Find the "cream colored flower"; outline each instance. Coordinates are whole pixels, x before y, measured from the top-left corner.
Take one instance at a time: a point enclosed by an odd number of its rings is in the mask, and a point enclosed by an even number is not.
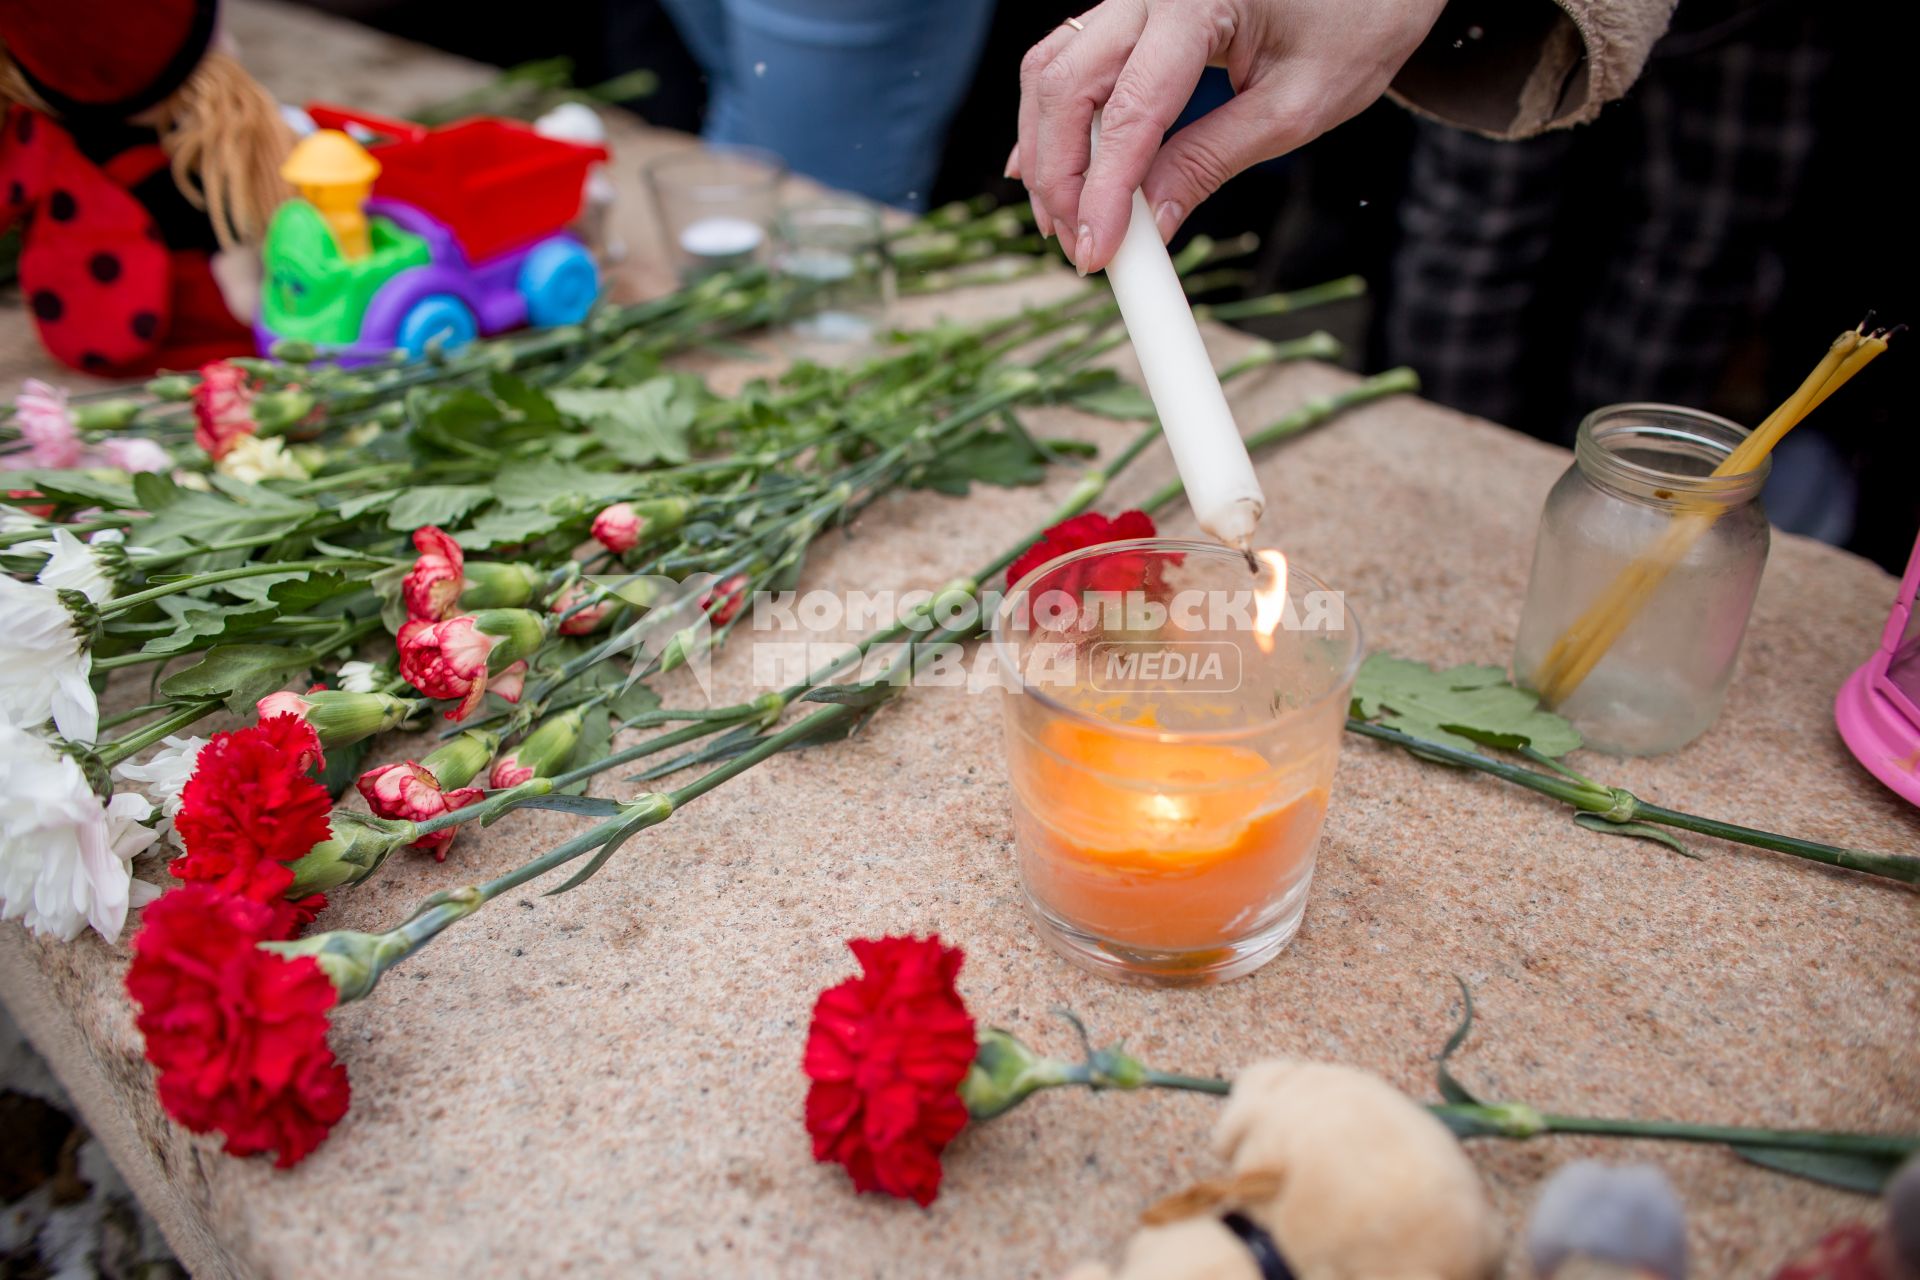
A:
[[[247,483],[258,483],[267,479],[306,480],[310,474],[287,449],[283,441],[277,437],[262,438],[256,435],[246,435],[238,438],[215,466],[220,473]]]

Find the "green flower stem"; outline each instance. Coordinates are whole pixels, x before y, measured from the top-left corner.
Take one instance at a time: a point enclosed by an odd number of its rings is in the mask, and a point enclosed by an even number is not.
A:
[[[100,616],[111,617],[152,602],[165,596],[230,581],[279,573],[324,571],[335,569],[376,569],[386,567],[388,561],[364,558],[334,558],[320,560],[256,563],[184,577],[127,596],[111,599],[100,607]]]
[[[1677,811],[1636,799],[1633,819],[1669,826],[1910,884],[1920,884],[1920,857],[1872,852],[1814,842]]]
[[[52,529],[56,527],[64,529],[71,534],[78,536],[111,529],[123,529],[132,523],[131,517],[115,517],[74,524],[50,524],[44,528],[20,530],[9,533],[0,534],[0,550],[26,542],[43,540],[51,537]],[[0,504],[0,510],[12,509]]]
[[[1647,803],[1626,790],[1532,771],[1470,751],[1430,742],[1381,725],[1349,717],[1347,730],[1398,746],[1414,754],[1487,773],[1617,823],[1653,822],[1909,884],[1920,884],[1920,858],[1832,846],[1706,818]]]
[[[1308,402],[1270,424],[1244,437],[1249,453],[1260,450],[1319,426],[1350,409],[1397,394],[1409,394],[1418,391],[1418,376],[1410,369],[1402,367],[1372,376],[1346,389]],[[1140,507],[1151,514],[1177,500],[1185,491],[1177,476],[1143,502]]]
[[[1859,1155],[1898,1160],[1920,1149],[1920,1136],[1851,1133],[1834,1131],[1759,1128],[1677,1122],[1600,1118],[1534,1112],[1540,1134],[1587,1135],[1754,1146],[1838,1154]],[[1429,1107],[1436,1115],[1474,1121],[1505,1122],[1516,1108],[1523,1117],[1528,1108],[1510,1105],[1438,1104]],[[1518,1129],[1499,1135],[1526,1139],[1535,1133],[1526,1131],[1524,1118]]]
[[[1351,275],[1296,291],[1226,303],[1210,304],[1194,308],[1201,318],[1224,322],[1284,314],[1362,296],[1366,291],[1366,283],[1363,277]]]
[[[195,723],[218,708],[222,700],[216,697],[179,704],[172,713],[138,730],[124,738],[101,747],[96,753],[101,762],[109,768],[127,759],[173,733]]]

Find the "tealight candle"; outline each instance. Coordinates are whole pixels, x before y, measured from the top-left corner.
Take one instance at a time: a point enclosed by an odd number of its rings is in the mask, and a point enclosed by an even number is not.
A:
[[[995,647],[1011,686],[1005,697],[1008,763],[1020,873],[1032,913],[1046,941],[1075,962],[1111,977],[1165,984],[1217,981],[1251,971],[1280,952],[1302,920],[1360,646],[1357,626],[1332,594],[1271,551],[1252,586],[1241,556],[1202,542],[1147,541],[1092,548],[1055,560],[1015,586],[995,619]],[[1091,582],[1104,592],[1127,588],[1138,613],[1088,622],[1065,585]]]
[[[765,233],[761,227],[747,218],[725,215],[710,215],[699,219],[682,228],[678,238],[681,249],[690,257],[699,260],[709,269],[737,266],[749,262],[765,240]]]
[[[1255,528],[1264,510],[1264,495],[1179,278],[1142,192],[1135,189],[1127,231],[1106,272],[1196,520],[1206,533],[1251,558]],[[1096,116],[1092,145],[1098,146],[1098,121]]]

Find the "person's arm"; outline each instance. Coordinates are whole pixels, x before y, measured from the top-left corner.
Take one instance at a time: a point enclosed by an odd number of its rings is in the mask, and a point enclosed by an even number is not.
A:
[[[1036,43],[1022,62],[1019,138],[1007,172],[1026,181],[1042,234],[1056,235],[1082,271],[1103,269],[1125,233],[1133,188],[1142,188],[1163,237],[1168,238],[1198,203],[1249,165],[1286,153],[1360,112],[1392,85],[1396,96],[1430,115],[1501,136],[1515,136],[1588,118],[1630,85],[1671,14],[1672,0],[1364,0],[1106,0]],[[1208,64],[1226,66],[1237,94],[1231,101],[1165,138]],[[1090,161],[1089,126],[1102,111],[1102,142]]]
[[[1439,121],[1498,138],[1519,138],[1592,120],[1607,103],[1623,95],[1640,74],[1652,46],[1668,26],[1676,0],[1451,0],[1426,38],[1393,79],[1390,92],[1397,101]]]

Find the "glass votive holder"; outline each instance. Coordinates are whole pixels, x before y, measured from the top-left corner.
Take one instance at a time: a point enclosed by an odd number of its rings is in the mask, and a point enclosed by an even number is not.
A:
[[[1672,405],[1635,403],[1604,407],[1589,414],[1578,429],[1573,463],[1550,491],[1543,509],[1513,661],[1515,682],[1546,695],[1595,750],[1624,755],[1650,755],[1676,750],[1707,730],[1719,714],[1766,563],[1771,532],[1759,498],[1771,466],[1720,478],[1711,473],[1747,437],[1745,429],[1716,415]]]
[[[777,219],[776,267],[783,285],[786,328],[793,336],[810,343],[855,345],[869,342],[885,328],[894,297],[894,276],[879,207],[850,197],[826,197],[787,204]]]
[[[643,172],[656,209],[666,249],[679,277],[687,283],[718,271],[738,268],[766,260],[784,169],[778,156],[755,147],[699,147],[663,156],[646,165]]]
[[[1277,956],[1296,933],[1303,917],[1362,643],[1359,627],[1340,595],[1300,569],[1250,573],[1242,554],[1208,543],[1145,538],[1084,549],[1055,559],[1016,583],[993,617],[993,642],[1000,671],[1018,870],[1031,915],[1045,940],[1069,960],[1105,977],[1153,985],[1199,985],[1247,974]]]

